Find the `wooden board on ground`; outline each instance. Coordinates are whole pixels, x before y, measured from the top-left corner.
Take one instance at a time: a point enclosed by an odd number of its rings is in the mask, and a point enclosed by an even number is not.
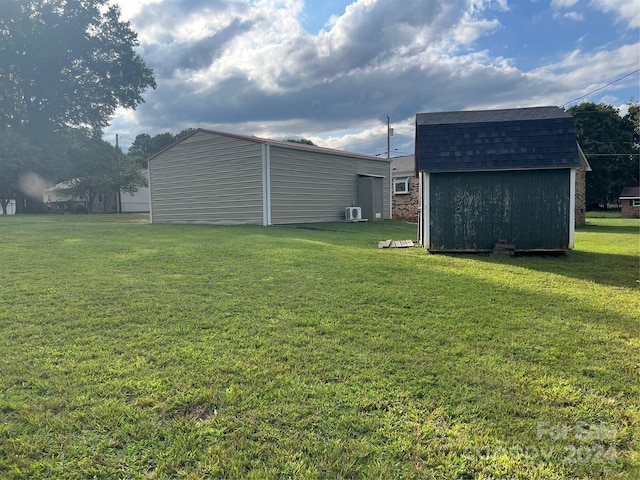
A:
[[[405,248],[414,247],[415,245],[412,240],[396,240],[398,241],[390,240],[382,241],[378,242],[378,249],[389,248]]]

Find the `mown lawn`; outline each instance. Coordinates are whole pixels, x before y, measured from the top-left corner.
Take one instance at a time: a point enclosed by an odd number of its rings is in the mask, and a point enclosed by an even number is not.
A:
[[[0,479],[170,478],[412,478],[489,479],[640,478],[640,222],[596,217],[576,233],[576,249],[565,256],[495,259],[488,256],[429,255],[421,249],[376,249],[378,240],[415,238],[416,226],[397,222],[316,225],[310,228],[149,225],[144,216],[0,216]]]

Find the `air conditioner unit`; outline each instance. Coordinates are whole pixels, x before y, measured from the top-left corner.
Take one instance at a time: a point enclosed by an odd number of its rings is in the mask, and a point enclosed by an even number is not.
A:
[[[362,215],[361,208],[359,207],[346,207],[345,210],[345,220],[348,221],[357,221],[362,220]]]

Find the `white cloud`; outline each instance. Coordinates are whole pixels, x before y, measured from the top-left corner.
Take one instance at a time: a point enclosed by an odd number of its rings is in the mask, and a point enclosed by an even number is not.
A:
[[[626,45],[610,51],[586,52],[576,50],[565,56],[562,60],[531,72],[531,77],[542,80],[551,85],[555,85],[563,92],[564,98],[558,97],[557,104],[563,104],[577,98],[595,91],[601,91],[602,87],[637,68],[637,54],[640,44]],[[599,95],[602,101],[609,103],[623,102],[630,100],[611,93],[633,85],[637,85],[637,78],[629,77],[625,80],[608,87],[606,100]],[[590,101],[594,100],[593,94],[585,98]]]
[[[629,28],[636,28],[640,27],[640,3],[636,0],[592,0],[593,5],[597,8],[605,12],[612,12],[618,17],[619,21],[627,23]]]
[[[583,14],[577,12],[571,11],[573,12],[568,12],[561,15],[562,18],[577,22],[584,21],[585,18]]]
[[[584,21],[585,18],[583,13],[573,10],[574,11],[565,12],[562,10],[570,9],[574,7],[580,0],[551,0],[551,7],[553,11],[553,19],[566,19],[572,21]]]
[[[552,0],[551,3],[551,7],[555,9],[567,8],[571,8],[572,7],[580,1],[578,0]]]
[[[164,0],[129,0],[125,1],[119,0],[110,0],[110,4],[117,4],[120,8],[122,16],[125,20],[129,20],[141,11],[145,5],[156,3],[160,3]]]

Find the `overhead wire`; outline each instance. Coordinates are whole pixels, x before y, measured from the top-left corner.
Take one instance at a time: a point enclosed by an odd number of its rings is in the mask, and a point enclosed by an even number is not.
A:
[[[583,95],[573,99],[563,104],[562,107],[564,107],[569,104],[586,97],[594,93],[610,86],[636,73],[640,72],[640,68],[626,74],[625,75],[610,82],[605,85],[595,89]]]

